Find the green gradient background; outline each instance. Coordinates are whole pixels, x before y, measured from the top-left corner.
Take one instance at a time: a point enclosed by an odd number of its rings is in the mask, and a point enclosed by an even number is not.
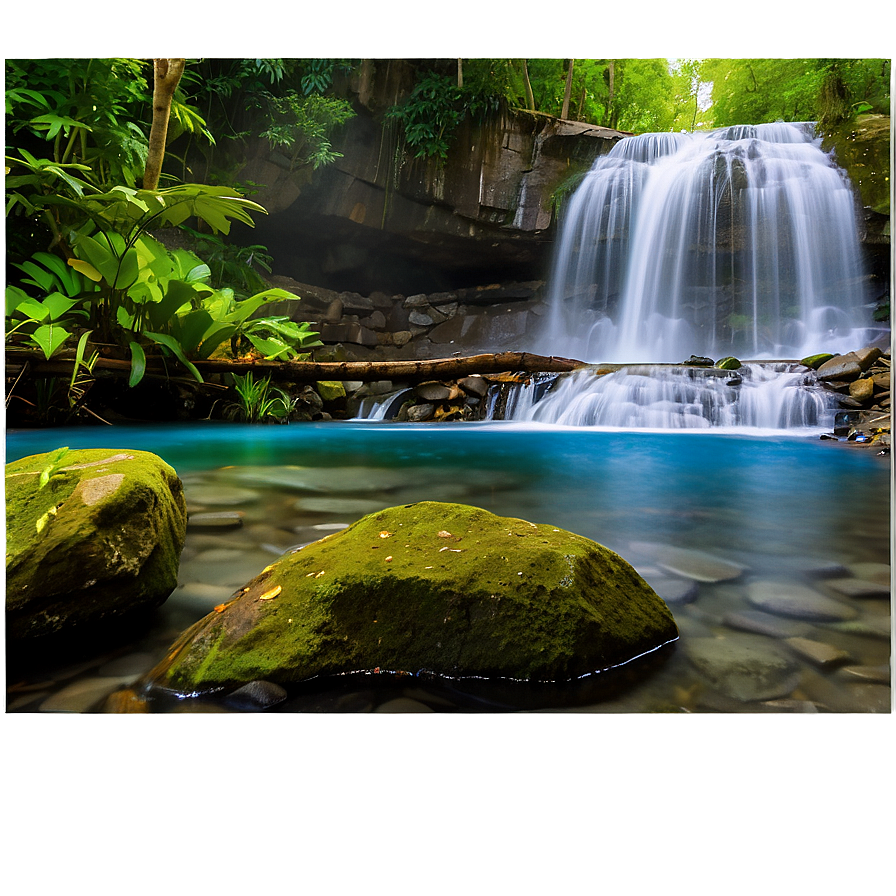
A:
[[[286,894],[297,893],[678,894],[869,894],[894,892],[894,716],[748,717],[723,716],[432,718],[2,716],[2,827],[0,831],[0,889],[7,894]],[[894,7],[892,2],[621,2],[313,3],[218,2],[96,3],[6,0],[0,8],[0,46],[4,55],[71,55],[662,56],[681,55],[894,56]]]

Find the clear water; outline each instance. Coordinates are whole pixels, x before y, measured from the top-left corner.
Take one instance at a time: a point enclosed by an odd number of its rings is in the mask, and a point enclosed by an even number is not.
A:
[[[598,159],[564,210],[550,281],[550,312],[536,350],[597,362],[679,362],[691,355],[797,359],[819,351],[844,352],[866,343],[876,333],[866,302],[853,192],[847,178],[821,149],[811,124],[778,123],[690,134],[645,134],[620,140],[608,155]]]
[[[594,539],[629,559],[647,579],[697,588],[685,602],[669,602],[683,636],[671,659],[650,677],[615,699],[583,708],[597,712],[695,711],[749,712],[797,709],[843,712],[889,711],[889,674],[880,680],[890,657],[890,607],[887,598],[849,598],[831,590],[830,582],[890,562],[890,462],[869,450],[794,436],[763,437],[683,431],[662,433],[509,423],[421,424],[334,423],[263,427],[212,423],[182,425],[77,429],[7,433],[7,460],[60,447],[139,448],[156,452],[180,472],[191,511],[237,509],[244,513],[244,527],[218,534],[189,529],[177,589],[161,609],[152,632],[127,650],[146,656],[144,672],[160,659],[178,634],[271,562],[272,556],[298,543],[306,543],[377,508],[422,500],[462,501],[504,515],[557,525]],[[731,613],[757,609],[747,602],[750,582],[771,578],[804,584],[856,611],[848,626],[805,620],[805,636],[845,651],[849,657],[828,670],[796,656],[782,637],[743,632],[729,625]],[[689,658],[688,645],[705,638],[768,646],[793,658],[799,672],[776,699],[742,699],[708,681]],[[9,682],[16,711],[35,711],[62,688],[108,675],[110,656],[101,656],[72,669],[46,669],[24,682]],[[663,549],[693,549],[746,568],[736,580],[702,582],[657,568]],[[437,710],[455,708],[417,688],[409,689],[407,698]],[[378,710],[377,698],[366,692],[338,709]],[[325,702],[292,706],[293,711],[335,708]]]

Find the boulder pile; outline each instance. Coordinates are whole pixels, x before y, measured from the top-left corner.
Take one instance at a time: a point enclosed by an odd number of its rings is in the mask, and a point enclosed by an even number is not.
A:
[[[834,435],[862,444],[874,444],[889,448],[891,428],[891,353],[875,346],[871,346],[841,355],[818,355],[803,359],[801,363],[816,370],[818,381],[836,394],[841,411],[835,417]]]

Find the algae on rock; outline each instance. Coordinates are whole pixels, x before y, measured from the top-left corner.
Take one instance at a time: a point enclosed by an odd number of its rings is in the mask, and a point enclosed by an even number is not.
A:
[[[424,502],[373,512],[346,529],[280,558],[220,607],[183,634],[165,661],[147,676],[147,687],[192,694],[211,692],[255,680],[297,684],[313,678],[358,672],[419,673],[456,678],[472,676],[531,681],[566,681],[626,663],[676,640],[679,632],[667,606],[625,560],[596,542],[552,526],[503,517],[466,505]]]
[[[186,508],[182,484],[175,471],[157,456],[141,450],[81,449],[56,457],[57,453],[28,456],[6,466],[7,556],[6,622],[8,638],[29,643],[44,636],[84,633],[97,624],[112,622],[163,603],[176,586],[179,560],[186,532]]]

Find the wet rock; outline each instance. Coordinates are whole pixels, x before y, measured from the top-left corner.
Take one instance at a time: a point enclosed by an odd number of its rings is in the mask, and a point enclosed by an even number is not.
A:
[[[852,399],[860,403],[864,403],[872,399],[874,391],[874,381],[870,378],[864,378],[853,381],[849,386],[849,394]]]
[[[489,383],[482,376],[476,375],[471,375],[458,380],[458,385],[465,393],[482,399],[487,394],[489,387]]]
[[[889,641],[891,637],[891,626],[889,617],[878,617],[868,616],[864,618],[826,624],[825,627],[840,633]]]
[[[715,367],[724,370],[736,370],[741,368],[742,366],[741,362],[736,357],[726,357],[716,362]]]
[[[261,678],[281,684],[361,670],[428,671],[440,675],[564,681],[601,669],[627,664],[677,640],[678,632],[669,609],[622,558],[594,542],[552,526],[499,517],[466,505],[427,502],[375,512],[342,531],[279,560],[242,588],[239,597],[195,625],[168,658],[148,676],[152,684],[194,694]]]
[[[685,643],[684,650],[688,659],[701,675],[718,691],[741,702],[764,701],[789,695],[800,679],[798,664],[763,639],[737,640],[725,638],[698,638]]]
[[[696,581],[709,583],[736,579],[744,573],[745,567],[702,551],[674,547],[645,542],[632,542],[632,549],[638,552],[642,552],[651,558],[656,565],[667,571]]]
[[[849,653],[826,643],[801,637],[786,638],[786,643],[801,657],[823,668],[828,668],[848,662],[850,658]]]
[[[853,352],[862,370],[864,371],[870,368],[878,359],[882,357],[883,352],[878,346],[868,346]]]
[[[237,528],[243,526],[243,514],[235,511],[225,512],[199,512],[190,514],[187,523],[188,529],[224,529]]]
[[[429,402],[433,402],[449,400],[453,391],[451,387],[444,383],[433,381],[421,382],[414,387],[414,393],[425,401]]]
[[[81,634],[137,616],[162,604],[176,585],[180,554],[185,541],[186,509],[182,485],[174,469],[152,453],[137,450],[85,449],[26,457],[6,465],[7,556],[6,561],[6,631],[8,640],[29,643],[29,653],[37,650],[35,639],[50,637],[78,638]],[[41,472],[52,473],[41,488]]]
[[[264,710],[283,702],[287,697],[287,691],[281,686],[269,681],[255,680],[247,683],[229,694],[226,702],[230,706],[241,711],[255,711]]]
[[[407,418],[408,422],[423,422],[432,418],[435,411],[435,406],[430,403],[422,403],[408,407],[407,412]]]
[[[413,334],[407,330],[399,330],[392,333],[392,343],[398,347],[402,347],[411,341]]]
[[[781,638],[802,637],[809,633],[812,628],[809,624],[786,619],[756,610],[744,610],[727,614],[723,619],[723,624],[737,630],[750,632],[768,637]]]
[[[863,370],[856,353],[852,352],[845,355],[839,355],[824,363],[817,369],[817,378],[822,381],[843,379],[852,380],[859,376]]]
[[[799,583],[785,581],[764,580],[750,583],[747,588],[748,598],[751,603],[770,612],[785,616],[815,621],[843,621],[855,618],[858,612],[852,607],[839,601],[833,600],[813,589]]]
[[[432,326],[435,322],[434,317],[431,315],[422,311],[415,310],[410,312],[409,317],[409,321],[413,326],[427,327]]]
[[[885,584],[854,578],[844,578],[840,579],[830,579],[825,582],[826,586],[838,594],[851,598],[875,598],[888,599],[890,595],[889,582]]]

